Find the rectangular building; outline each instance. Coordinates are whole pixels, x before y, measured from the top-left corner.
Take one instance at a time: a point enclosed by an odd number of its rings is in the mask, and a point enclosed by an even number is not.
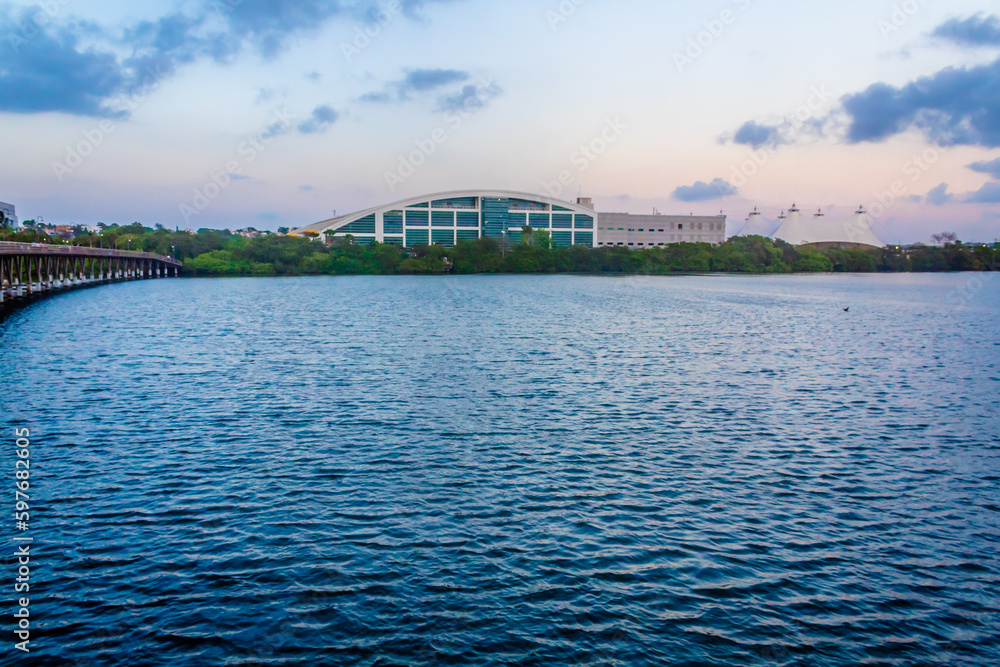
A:
[[[623,246],[637,250],[683,242],[720,244],[726,241],[726,216],[633,215],[626,213],[608,213],[600,212],[598,216],[598,246]]]
[[[0,202],[0,214],[2,214],[7,222],[8,226],[15,228],[20,225],[16,216],[15,206],[4,202]]]

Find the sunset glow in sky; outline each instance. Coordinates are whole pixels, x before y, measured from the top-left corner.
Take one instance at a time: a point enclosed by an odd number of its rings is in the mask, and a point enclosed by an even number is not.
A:
[[[142,223],[184,228],[294,226],[424,193],[467,188],[492,188],[594,198],[599,211],[728,214],[733,233],[755,205],[771,218],[790,205],[847,217],[861,203],[875,214],[873,228],[888,242],[928,241],[935,232],[954,231],[964,240],[992,241],[1000,236],[1000,10],[984,0],[847,0],[833,4],[726,0],[703,3],[638,0],[511,0],[501,3],[478,0],[196,0],[147,3],[53,1],[0,4],[0,200],[16,204],[21,220],[41,216],[49,223]]]

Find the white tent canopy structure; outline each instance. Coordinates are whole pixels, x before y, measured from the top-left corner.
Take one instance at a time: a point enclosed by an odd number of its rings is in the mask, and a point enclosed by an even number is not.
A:
[[[764,218],[762,214],[755,208],[748,218],[745,224],[737,236],[761,236],[770,238],[777,230],[781,224],[781,220],[775,220]]]
[[[779,227],[769,236],[774,239],[780,239],[792,245],[808,245],[854,247],[868,246],[875,247],[884,247],[885,243],[875,234],[870,225],[866,211],[861,206],[851,217],[842,219],[830,219],[821,212],[811,216],[803,216],[799,208],[793,205]]]

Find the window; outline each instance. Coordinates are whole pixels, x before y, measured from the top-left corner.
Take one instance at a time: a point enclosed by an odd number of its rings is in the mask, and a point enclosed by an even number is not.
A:
[[[630,246],[634,246],[634,244],[632,243],[627,244]]]
[[[638,232],[643,232],[646,230],[642,229],[638,229]]]
[[[431,208],[438,209],[476,209],[478,203],[475,197],[469,198],[458,198],[442,200],[439,200],[431,202]]]
[[[627,230],[630,232],[634,232],[636,230],[631,228]]]
[[[658,232],[662,233],[666,230],[662,229],[659,229]]]
[[[679,224],[678,225],[678,230],[683,230],[684,226],[683,227],[683,223]]]
[[[624,228],[618,228],[618,231],[624,231]]]

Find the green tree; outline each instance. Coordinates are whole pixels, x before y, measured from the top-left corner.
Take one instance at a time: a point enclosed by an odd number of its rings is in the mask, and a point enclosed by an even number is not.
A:
[[[833,262],[825,255],[815,250],[809,249],[804,249],[799,252],[799,257],[794,266],[795,272],[832,272],[834,268]]]

